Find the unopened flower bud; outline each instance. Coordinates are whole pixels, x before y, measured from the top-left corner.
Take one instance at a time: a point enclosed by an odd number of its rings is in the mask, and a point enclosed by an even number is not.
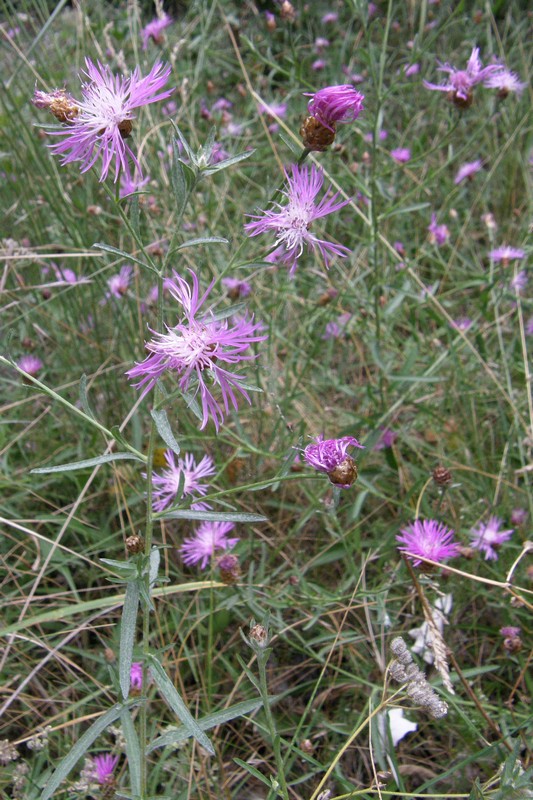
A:
[[[256,643],[260,648],[264,648],[267,646],[269,638],[267,629],[262,625],[258,623],[252,625],[249,632],[249,639]]]
[[[281,19],[293,23],[296,18],[296,12],[292,3],[287,0],[283,0],[280,9],[280,15]]]
[[[145,545],[143,537],[137,534],[133,534],[135,535],[128,536],[125,541],[126,548],[129,555],[135,555],[139,553],[144,551],[144,547]]]
[[[441,465],[435,467],[432,473],[433,479],[438,486],[448,486],[452,481],[452,475],[450,471],[445,467]]]

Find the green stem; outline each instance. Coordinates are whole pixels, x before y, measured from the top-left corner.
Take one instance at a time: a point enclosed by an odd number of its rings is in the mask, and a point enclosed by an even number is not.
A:
[[[283,800],[289,800],[288,788],[285,777],[285,766],[281,751],[281,738],[277,731],[275,722],[270,705],[268,691],[268,684],[266,671],[266,667],[269,656],[269,650],[256,651],[259,675],[259,682],[260,694],[263,702],[263,706],[266,717],[267,728],[271,738],[277,773],[277,779]]]

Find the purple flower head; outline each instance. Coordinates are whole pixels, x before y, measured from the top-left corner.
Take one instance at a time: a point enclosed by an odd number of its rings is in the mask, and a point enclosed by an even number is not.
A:
[[[460,317],[452,321],[452,325],[454,329],[459,330],[465,332],[472,326],[473,320],[467,317]]]
[[[339,338],[344,335],[346,327],[352,317],[352,313],[346,312],[337,317],[337,321],[331,321],[326,324],[325,331],[321,338],[327,340],[334,338]]]
[[[374,450],[380,450],[392,447],[398,436],[396,432],[388,428],[382,428],[380,436],[374,446]]]
[[[228,538],[228,534],[235,526],[233,522],[205,521],[199,527],[193,537],[186,538],[179,549],[184,563],[188,565],[199,564],[201,569],[206,569],[216,550],[231,550],[239,540],[239,537]]]
[[[351,85],[337,85],[324,88],[315,93],[303,93],[312,98],[308,103],[308,113],[317,120],[327,129],[334,132],[337,123],[347,123],[355,121],[363,109],[364,96]]]
[[[140,167],[136,157],[126,141],[132,130],[132,121],[135,117],[134,111],[143,106],[168,98],[172,90],[160,91],[168,80],[172,68],[156,63],[146,77],[142,77],[137,67],[129,77],[114,76],[107,65],[95,64],[87,57],[86,62],[88,82],[82,85],[83,100],[77,104],[78,113],[63,129],[50,131],[50,135],[63,136],[63,140],[50,146],[54,153],[63,156],[62,164],[81,162],[81,173],[88,171],[101,156],[102,163],[99,181],[104,181],[114,164],[114,182],[121,172],[131,173],[128,157],[141,174]]]
[[[133,271],[133,268],[129,265],[123,265],[118,274],[116,274],[107,280],[108,290],[105,296],[108,300],[113,296],[120,300],[127,292]]]
[[[271,104],[262,102],[258,104],[258,112],[273,118],[282,118],[286,116],[287,108],[287,103]]]
[[[528,277],[526,272],[527,271],[523,270],[519,272],[511,279],[510,284],[511,289],[517,294],[521,294],[525,288],[528,282]]]
[[[293,275],[305,244],[313,251],[318,250],[324,260],[326,268],[329,268],[329,255],[333,254],[344,257],[350,252],[348,248],[317,238],[309,229],[313,221],[336,211],[345,206],[350,200],[338,200],[338,192],[329,198],[326,194],[319,203],[314,202],[322,187],[324,180],[323,171],[314,167],[292,165],[292,178],[287,172],[288,190],[283,192],[289,201],[283,206],[276,204],[278,210],[264,210],[261,215],[249,215],[255,219],[244,226],[248,235],[253,236],[270,231],[275,232],[277,248],[270,256],[269,260],[284,263],[290,266],[289,275]]]
[[[488,77],[502,68],[496,64],[483,67],[479,55],[479,48],[473,48],[465,70],[459,70],[448,64],[441,65],[438,70],[449,75],[447,82],[441,85],[432,84],[424,80],[423,84],[427,89],[446,92],[450,98],[457,106],[465,108],[471,105],[473,98],[473,87],[479,83],[485,82]]]
[[[472,539],[471,544],[473,548],[478,549],[484,553],[485,560],[497,560],[498,556],[497,549],[512,536],[514,529],[509,529],[502,531],[499,530],[503,520],[495,516],[491,516],[486,523],[481,523],[476,527],[472,529],[469,535]]]
[[[230,158],[230,153],[224,149],[223,145],[219,142],[215,142],[213,145],[208,163],[211,165],[217,164],[229,158]]]
[[[21,357],[17,363],[17,366],[22,370],[31,376],[36,377],[43,368],[43,362],[36,356],[29,354]]]
[[[192,454],[186,454],[183,458],[179,458],[177,464],[175,454],[168,449],[164,454],[169,469],[164,469],[161,475],[154,473],[153,478],[154,491],[153,496],[153,507],[155,511],[162,511],[171,505],[178,499],[177,494],[181,483],[182,489],[182,497],[193,495],[205,496],[209,488],[208,484],[201,483],[202,479],[211,476],[215,473],[215,467],[211,458],[207,455],[197,464]]]
[[[528,513],[526,509],[519,507],[512,510],[511,517],[511,522],[515,525],[519,526],[524,524],[528,517]]]
[[[471,179],[475,174],[481,170],[483,166],[483,162],[478,159],[477,160],[463,164],[459,169],[456,175],[454,180],[454,184],[457,185],[463,181],[467,179]]]
[[[434,520],[416,520],[401,531],[395,538],[401,544],[398,549],[402,552],[412,553],[409,557],[415,567],[423,563],[421,559],[426,558],[436,562],[442,562],[459,554],[458,545],[453,539],[454,531]]]
[[[141,662],[132,662],[130,670],[130,689],[137,691],[141,691],[142,687],[143,673],[143,667]]]
[[[135,178],[128,172],[122,172],[120,178],[120,189],[119,194],[120,198],[124,198],[131,194],[141,191],[151,180],[149,176],[143,179],[135,177]]]
[[[317,37],[315,40],[314,46],[317,53],[321,53],[324,49],[329,47],[331,45],[330,44],[329,40],[324,37]]]
[[[337,12],[327,12],[321,19],[322,24],[329,24],[334,23],[338,21],[338,16],[339,16]]]
[[[164,283],[171,295],[182,307],[184,315],[182,321],[172,327],[166,326],[166,333],[153,332],[154,338],[145,345],[150,355],[142,362],[137,364],[127,372],[128,377],[139,380],[134,385],[139,388],[143,386],[143,395],[153,388],[158,379],[167,371],[174,372],[179,379],[179,388],[186,393],[195,378],[194,394],[199,396],[203,414],[201,430],[207,425],[208,419],[212,417],[217,431],[231,405],[237,411],[237,391],[250,403],[250,398],[242,383],[246,380],[244,376],[226,369],[223,365],[233,365],[256,358],[255,354],[246,352],[251,344],[266,339],[268,334],[262,333],[263,325],[245,317],[235,318],[233,323],[227,319],[217,319],[210,308],[202,313],[202,307],[208,298],[213,282],[200,298],[197,275],[191,269],[192,287],[176,272]],[[223,409],[211,390],[214,386],[219,387],[223,403]]]
[[[496,263],[501,262],[506,265],[513,260],[522,260],[525,256],[525,251],[521,249],[506,245],[503,245],[489,252],[489,258]]]
[[[418,63],[414,63],[409,65],[404,65],[404,73],[406,77],[409,77],[418,74],[420,70],[420,66]]]
[[[94,765],[96,772],[96,777],[99,784],[103,785],[111,783],[113,780],[113,772],[118,762],[119,758],[118,756],[111,756],[109,753],[104,755],[96,756],[93,759]]]
[[[223,278],[221,282],[227,291],[227,295],[232,299],[236,299],[248,297],[251,293],[252,287],[248,282],[235,278],[227,277],[229,278]]]
[[[151,38],[156,45],[162,44],[164,40],[163,31],[172,24],[173,20],[168,14],[163,13],[163,15],[154,19],[143,28],[141,32],[141,36],[143,41],[143,50],[147,50],[149,41]]]
[[[450,234],[448,227],[444,224],[438,224],[436,214],[432,212],[431,222],[427,229],[429,233],[429,239],[431,243],[440,246],[446,243],[449,238]]]
[[[506,626],[501,628],[500,628],[499,632],[502,636],[507,637],[515,637],[520,636],[521,628],[513,626]]]
[[[390,155],[396,162],[400,164],[407,163],[411,158],[411,153],[410,149],[406,148],[397,148],[390,151]]]
[[[498,90],[498,96],[503,99],[510,93],[516,93],[519,97],[527,86],[527,82],[522,82],[517,74],[500,65],[499,70],[492,73],[484,80],[484,86],[488,88],[494,88]]]
[[[311,69],[314,71],[321,71],[326,68],[327,62],[322,58],[317,58],[311,65]]]
[[[347,451],[350,446],[365,449],[354,436],[345,436],[338,439],[323,440],[322,436],[318,436],[314,443],[307,445],[303,452],[304,460],[312,467],[318,471],[328,474],[330,481],[341,488],[350,488],[358,475],[352,458],[348,455]],[[348,480],[343,480],[345,475]]]

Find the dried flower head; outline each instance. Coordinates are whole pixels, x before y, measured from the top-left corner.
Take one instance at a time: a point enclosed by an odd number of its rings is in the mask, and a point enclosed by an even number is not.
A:
[[[227,585],[232,585],[238,582],[241,576],[241,570],[238,556],[232,553],[226,553],[219,558],[217,564],[221,581]]]
[[[323,170],[314,167],[292,165],[292,178],[287,172],[288,189],[284,193],[288,201],[284,206],[277,205],[277,210],[267,210],[258,215],[252,215],[253,221],[245,224],[245,231],[252,237],[272,230],[276,235],[277,248],[265,260],[284,263],[290,266],[289,274],[293,275],[296,269],[298,258],[302,255],[305,245],[314,252],[318,250],[324,260],[325,266],[329,268],[329,259],[332,254],[344,257],[350,252],[346,247],[320,239],[310,232],[310,225],[316,220],[332,213],[345,206],[351,200],[338,200],[339,194],[325,195],[319,203],[315,202],[324,182]]]
[[[55,89],[51,93],[35,90],[32,102],[37,108],[49,110],[59,122],[67,124],[72,122],[79,115],[79,109],[77,101],[63,89]]]
[[[441,465],[439,465],[433,469],[432,473],[432,477],[435,483],[439,486],[447,486],[451,484],[452,480],[452,475],[449,469]]]
[[[135,555],[139,553],[144,551],[145,544],[144,540],[142,536],[138,534],[134,534],[129,536],[125,539],[125,544],[127,551],[129,555]]]
[[[427,710],[436,719],[441,718],[447,714],[448,705],[440,699],[428,682],[423,672],[413,662],[413,658],[402,637],[397,637],[390,643],[391,650],[396,657],[389,665],[389,672],[394,680],[405,685],[405,691],[413,701]]]
[[[199,297],[199,285],[197,275],[191,269],[192,287],[175,271],[165,286],[174,299],[181,305],[184,315],[183,321],[172,327],[166,326],[166,333],[153,332],[154,338],[145,345],[150,355],[127,372],[130,378],[137,379],[136,387],[143,387],[143,394],[149,391],[166,372],[174,372],[178,378],[180,388],[184,393],[193,387],[195,394],[199,394],[202,411],[202,430],[211,416],[217,430],[232,406],[238,408],[236,392],[240,393],[250,404],[250,398],[244,386],[245,376],[226,369],[224,365],[234,365],[257,358],[256,354],[246,352],[252,343],[262,341],[267,338],[261,323],[254,323],[253,318],[239,317],[232,323],[227,319],[217,319],[211,309],[203,311],[202,307],[208,298],[213,282],[203,295]],[[222,404],[215,398],[211,386],[218,387],[222,396]]]

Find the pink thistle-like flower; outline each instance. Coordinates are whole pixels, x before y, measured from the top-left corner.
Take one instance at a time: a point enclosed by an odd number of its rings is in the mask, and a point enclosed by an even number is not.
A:
[[[401,529],[401,533],[395,537],[400,544],[399,551],[412,554],[407,557],[412,561],[414,566],[419,566],[424,558],[440,563],[459,554],[458,544],[453,541],[454,531],[434,520],[416,520],[405,528]]]
[[[149,175],[143,179],[139,177],[133,177],[129,172],[122,172],[120,178],[120,187],[119,194],[120,198],[124,198],[131,194],[141,191],[151,180]]]
[[[130,688],[136,691],[141,691],[142,687],[143,673],[143,667],[141,662],[132,662],[130,670]]]
[[[141,36],[143,41],[142,49],[147,50],[149,41],[151,38],[155,44],[159,45],[164,42],[164,38],[163,31],[173,23],[173,19],[167,14],[163,12],[163,15],[154,19],[143,28],[141,32]]]
[[[338,200],[338,192],[331,197],[326,194],[318,204],[315,200],[322,187],[324,180],[323,172],[313,165],[310,169],[306,166],[300,167],[292,164],[292,178],[287,172],[288,190],[283,192],[289,201],[285,206],[275,204],[278,210],[264,210],[261,215],[247,215],[254,218],[253,222],[246,223],[244,227],[250,237],[270,231],[275,231],[277,248],[265,260],[284,263],[290,266],[289,275],[293,275],[296,269],[298,260],[306,244],[313,251],[318,250],[324,259],[326,268],[329,268],[329,255],[333,254],[344,257],[351,251],[343,246],[320,239],[310,232],[309,228],[313,221],[330,214],[345,206],[350,200]]]
[[[521,270],[511,279],[510,284],[510,288],[517,294],[521,294],[525,288],[528,282],[528,278],[527,274],[525,270]]]
[[[485,82],[488,77],[501,69],[499,65],[493,64],[483,68],[479,55],[479,48],[475,47],[472,51],[465,70],[459,70],[448,64],[444,64],[438,67],[438,71],[448,73],[449,77],[446,83],[442,85],[437,85],[424,80],[423,84],[427,89],[446,92],[450,98],[457,106],[465,108],[471,105],[473,98],[473,87],[479,83]]]
[[[472,539],[471,544],[472,547],[481,551],[484,553],[485,560],[497,560],[498,556],[497,549],[513,535],[515,529],[509,529],[502,531],[499,530],[503,520],[495,516],[491,516],[486,523],[481,523],[476,527],[472,529],[469,535]]]
[[[427,229],[429,233],[429,242],[438,246],[442,246],[449,239],[450,233],[448,227],[444,224],[438,224],[436,214],[432,212],[431,222]]]
[[[101,158],[100,182],[104,181],[113,165],[115,183],[121,171],[130,174],[129,157],[141,175],[140,167],[135,155],[126,141],[133,128],[134,111],[143,106],[168,98],[173,90],[161,91],[170,76],[171,67],[156,63],[147,76],[142,77],[137,67],[129,77],[114,76],[108,66],[85,59],[89,81],[82,85],[83,100],[77,103],[77,114],[60,130],[50,130],[50,135],[65,137],[62,141],[50,146],[55,155],[63,155],[62,164],[81,162],[81,173],[87,172]]]
[[[484,80],[484,86],[488,88],[494,88],[498,90],[498,96],[503,99],[510,93],[516,93],[519,97],[527,86],[527,82],[522,82],[517,74],[500,65],[499,70],[492,73]]]
[[[312,444],[307,445],[303,452],[304,460],[317,471],[327,474],[333,484],[345,489],[349,488],[357,478],[357,469],[353,460],[347,453],[348,448],[352,446],[361,449],[365,449],[354,436],[345,436],[338,439],[323,440],[319,435]]]
[[[193,495],[206,496],[209,486],[200,482],[204,478],[213,475],[216,470],[212,459],[207,455],[197,464],[192,454],[187,454],[176,463],[175,453],[167,449],[164,456],[169,469],[164,469],[161,475],[154,473],[153,477],[154,495],[153,509],[157,511],[162,511],[175,502],[181,484],[182,497]]]
[[[252,289],[251,285],[246,281],[235,278],[228,277],[222,279],[221,283],[226,288],[228,296],[232,299],[236,299],[248,297],[251,293]]]
[[[311,65],[311,69],[314,71],[321,71],[326,68],[327,62],[322,58],[317,58]]]
[[[118,274],[116,274],[107,280],[108,290],[105,295],[105,299],[110,299],[112,296],[120,299],[127,293],[133,272],[133,268],[129,265],[123,265]]]
[[[511,522],[515,525],[519,526],[525,524],[528,517],[528,513],[526,509],[520,507],[516,507],[518,508],[513,509],[511,515]]]
[[[509,626],[504,627],[500,628],[499,632],[502,636],[507,637],[515,637],[520,636],[521,631],[521,627]]]
[[[324,24],[329,24],[334,23],[338,21],[338,16],[339,16],[337,12],[326,12],[321,19],[321,23]]]
[[[286,116],[287,108],[287,103],[278,103],[278,104],[262,102],[258,104],[258,113],[266,115],[273,118],[277,117],[282,118]]]
[[[230,550],[239,542],[239,537],[228,538],[228,533],[236,527],[233,522],[204,521],[193,536],[185,539],[179,550],[181,554],[183,562],[188,565],[199,564],[201,569],[205,570],[216,550]]]
[[[465,332],[473,325],[473,320],[467,317],[460,317],[452,321],[452,325],[454,329],[459,330]]]
[[[457,185],[463,181],[467,179],[471,179],[475,174],[481,170],[483,166],[483,162],[478,159],[477,160],[463,164],[459,169],[456,175],[454,180],[454,184]]]
[[[489,259],[496,263],[502,262],[505,266],[511,261],[524,259],[525,255],[525,251],[521,249],[506,245],[503,245],[489,252]]]
[[[373,450],[379,450],[386,449],[392,447],[398,436],[396,432],[388,428],[382,428],[381,433],[379,438],[375,444]]]
[[[315,93],[303,93],[312,98],[308,103],[308,112],[326,128],[333,132],[338,123],[347,123],[355,121],[363,109],[364,96],[351,85],[337,85],[324,88]]]
[[[104,755],[96,756],[93,758],[94,766],[96,770],[96,777],[99,784],[103,785],[111,783],[113,780],[113,773],[119,759],[119,756],[111,756],[109,753]]]
[[[352,317],[352,313],[346,312],[337,317],[337,320],[326,323],[325,331],[321,338],[327,340],[334,338],[340,338],[345,332],[346,327]]]
[[[258,355],[245,352],[251,344],[266,339],[268,334],[262,333],[262,323],[253,323],[253,317],[236,318],[232,324],[226,319],[217,319],[210,308],[202,314],[202,307],[206,301],[214,281],[200,298],[198,278],[191,269],[192,288],[177,272],[173,272],[173,278],[166,281],[165,285],[171,295],[183,307],[184,319],[173,327],[166,326],[166,333],[153,332],[154,338],[145,345],[150,354],[144,361],[136,365],[126,373],[131,379],[139,379],[134,385],[139,388],[143,387],[144,396],[167,371],[176,373],[181,391],[187,392],[195,377],[196,383],[194,394],[199,394],[202,408],[201,430],[207,425],[208,419],[212,417],[217,431],[231,405],[236,411],[238,407],[236,393],[238,392],[250,403],[250,398],[243,385],[246,377],[223,368],[222,364],[232,365],[255,359]],[[210,384],[219,387],[222,395],[223,409],[213,394]]]
[[[420,65],[418,63],[414,63],[409,65],[404,65],[404,73],[406,77],[410,77],[419,73],[420,69]]]
[[[410,149],[406,148],[397,148],[390,151],[391,156],[396,162],[400,164],[407,163],[411,158],[411,153]]]
[[[21,357],[17,363],[18,367],[32,377],[36,377],[43,368],[43,362],[36,356],[28,354]]]

